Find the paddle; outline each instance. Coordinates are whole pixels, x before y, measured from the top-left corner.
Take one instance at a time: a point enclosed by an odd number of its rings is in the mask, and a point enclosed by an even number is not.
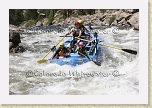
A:
[[[67,36],[64,36],[56,45],[52,47],[50,51],[40,60],[36,61],[40,64],[41,63],[43,63],[47,61],[45,58],[51,51],[55,49],[55,47]]]
[[[112,46],[105,44],[97,43],[101,45],[102,46],[104,46],[108,47],[113,48],[124,51],[125,52],[136,55],[137,53],[138,52],[133,50],[120,48],[118,47]],[[93,42],[92,41],[79,38],[77,38],[77,39],[89,42]]]
[[[71,36],[66,36],[67,37],[73,37]],[[60,37],[64,37],[64,36],[60,36]]]
[[[97,62],[92,59],[92,60],[91,59],[90,57],[85,55],[80,52],[79,53],[89,59],[90,61],[93,61],[96,65],[101,66],[101,63]]]
[[[125,49],[117,47],[104,44],[98,43],[102,46],[104,46],[108,47],[113,48],[124,51],[125,52],[136,55],[137,53],[138,52],[133,50],[127,49]]]

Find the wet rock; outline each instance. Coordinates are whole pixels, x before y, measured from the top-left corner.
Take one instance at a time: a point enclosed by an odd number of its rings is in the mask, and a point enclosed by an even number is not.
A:
[[[14,30],[9,30],[9,42],[17,43],[21,43],[20,37],[20,33],[18,31]]]
[[[113,26],[117,26],[117,24],[118,24],[116,20],[110,25]]]
[[[9,52],[12,53],[21,53],[25,51],[25,49],[21,46],[17,45],[19,46],[16,46],[10,49]]]
[[[139,30],[139,12],[135,13],[134,13],[127,22],[134,27],[134,30]]]
[[[106,15],[104,15],[98,20],[103,21],[104,21],[106,17]]]
[[[125,12],[133,14],[134,13],[139,12],[139,9],[124,9]]]
[[[11,49],[16,47],[14,43],[13,42],[9,42],[9,50],[11,50]]]
[[[20,35],[21,31],[16,27],[12,25],[10,25],[9,34],[9,52],[12,53],[20,53],[25,51],[25,49],[21,46],[18,44],[21,43]]]

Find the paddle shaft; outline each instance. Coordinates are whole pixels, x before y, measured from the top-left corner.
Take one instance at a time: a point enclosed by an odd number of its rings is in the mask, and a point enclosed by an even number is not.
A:
[[[78,51],[78,53],[79,53],[84,56],[88,58],[90,60],[92,59],[90,57],[85,55],[86,54],[82,54],[82,53]]]
[[[97,62],[92,59],[92,60],[91,59],[90,57],[85,55],[86,54],[82,54],[80,51],[79,53],[89,59],[90,61],[93,61],[96,65],[101,66],[101,64]]]
[[[123,49],[119,47],[112,46],[110,45],[98,43],[102,46],[104,46],[117,49],[120,50],[121,50],[128,53],[135,54],[136,56],[137,52],[137,51],[132,50],[128,49]],[[93,42],[92,41],[79,38],[77,38],[77,39],[89,42]]]
[[[72,36],[66,36],[67,37],[74,37]],[[60,36],[60,37],[64,37],[64,36]]]

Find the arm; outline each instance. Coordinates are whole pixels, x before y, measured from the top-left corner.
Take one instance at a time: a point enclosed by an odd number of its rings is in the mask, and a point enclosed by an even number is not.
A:
[[[85,50],[85,55],[86,55],[89,60],[90,58],[88,52]]]
[[[69,53],[70,52],[65,46],[66,53]]]
[[[89,56],[89,55],[85,49],[84,53],[86,54],[84,54],[80,52],[79,53],[86,57],[90,60],[92,60]]]
[[[79,35],[78,37],[79,39],[82,33],[81,29],[79,32]]]
[[[90,33],[91,30],[88,30],[85,26],[84,28],[87,32],[90,38],[91,37],[92,38],[91,34]],[[93,29],[92,26],[91,28]]]
[[[89,30],[85,27],[84,27],[87,32],[89,32]]]
[[[69,32],[64,36],[70,35],[68,34],[71,34],[72,31],[71,31]]]
[[[82,28],[83,26],[84,30],[86,30],[88,33],[89,31],[83,24]]]
[[[52,58],[53,58],[59,53],[60,49],[58,47],[58,49],[55,53]]]
[[[73,31],[73,29],[70,29],[72,30],[65,35],[66,36],[72,33]]]
[[[73,52],[76,53],[77,52],[79,48],[75,48],[77,49]]]
[[[92,61],[93,59],[89,57],[89,55],[87,51],[85,49],[86,56],[88,59]]]

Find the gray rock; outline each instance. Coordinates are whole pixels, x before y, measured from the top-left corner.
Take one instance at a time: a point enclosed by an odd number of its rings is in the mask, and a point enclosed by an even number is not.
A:
[[[134,27],[135,30],[139,30],[139,12],[138,12],[134,14],[133,14],[127,22]]]
[[[9,31],[9,52],[12,53],[20,53],[25,51],[25,49],[21,46],[19,46],[19,43],[21,43],[20,35],[21,31],[16,27],[13,27],[11,24]]]
[[[53,25],[57,25],[60,24],[61,26],[64,25],[73,25],[75,21],[79,20],[80,19],[84,21],[84,25],[86,25],[90,24],[94,25],[111,26],[111,25],[113,26],[126,26],[131,27],[131,26],[138,30],[139,28],[138,22],[139,18],[138,17],[140,16],[135,14],[139,12],[138,11],[137,9],[121,9],[119,10],[108,10],[104,13],[101,13],[100,10],[96,11],[96,13],[92,15],[87,15],[83,16],[73,17],[72,16],[64,20],[64,19],[62,20],[57,18],[53,21]],[[109,24],[110,18],[113,16],[116,16],[116,19],[112,22],[110,22],[112,24],[110,25]],[[59,14],[59,11],[57,16],[59,16],[60,12]]]

